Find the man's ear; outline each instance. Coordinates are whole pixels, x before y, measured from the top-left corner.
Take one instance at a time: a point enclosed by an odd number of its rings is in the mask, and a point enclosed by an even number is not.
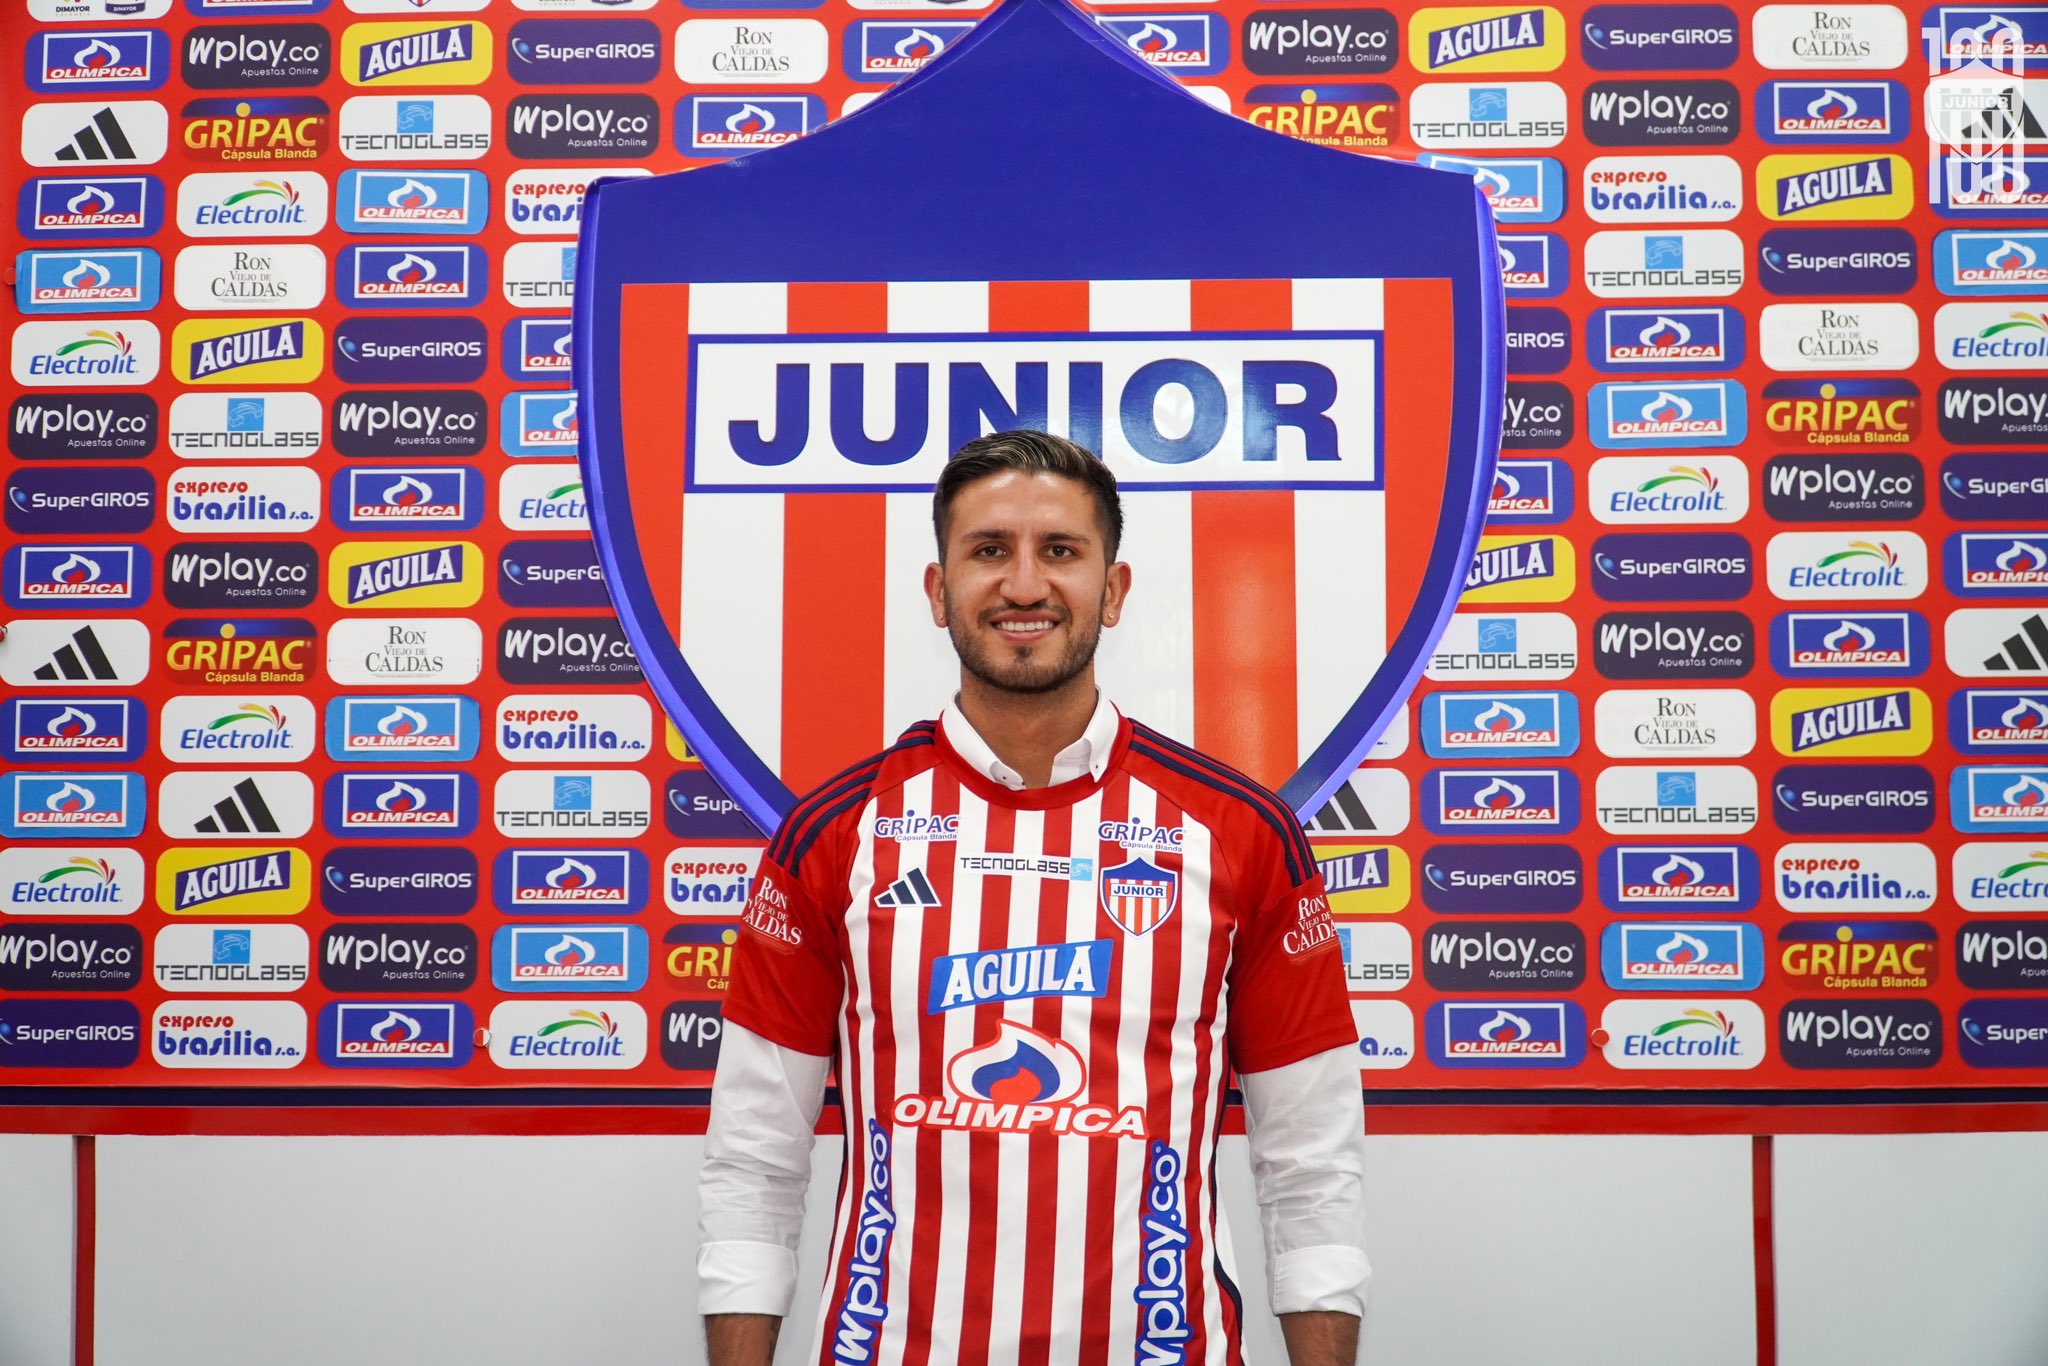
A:
[[[1114,627],[1120,618],[1123,606],[1132,585],[1132,570],[1128,563],[1119,561],[1109,566],[1104,593],[1102,619],[1105,627]]]
[[[934,625],[943,629],[949,625],[946,617],[942,566],[936,563],[927,564],[924,577],[924,587],[928,600]]]

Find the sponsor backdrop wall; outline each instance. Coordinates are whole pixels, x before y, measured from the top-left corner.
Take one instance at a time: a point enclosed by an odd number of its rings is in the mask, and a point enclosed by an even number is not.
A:
[[[609,603],[586,526],[567,324],[582,190],[593,176],[675,171],[785,143],[857,108],[957,40],[991,0],[688,4],[672,0],[30,0],[9,16],[14,282],[0,654],[0,1081],[16,1087],[703,1087],[715,1062],[735,919],[763,841],[662,720]],[[2048,11],[1866,4],[1367,7],[1215,0],[1094,6],[1111,32],[1211,104],[1285,136],[1471,171],[1497,207],[1508,312],[1508,428],[1489,521],[1460,610],[1402,721],[1309,824],[1340,922],[1368,1089],[1793,1093],[2040,1086],[2048,1076],[2048,303],[2048,134],[2025,64],[2048,60]]]

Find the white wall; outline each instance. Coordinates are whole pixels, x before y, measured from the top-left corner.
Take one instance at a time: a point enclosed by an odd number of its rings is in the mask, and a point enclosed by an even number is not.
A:
[[[694,1172],[702,1140],[679,1138],[107,1138],[99,1140],[97,1360],[104,1366],[405,1366],[559,1366],[564,1362],[702,1363],[701,1338],[693,1313]],[[1368,1140],[1374,1297],[1361,1360],[1398,1366],[1455,1366],[1498,1361],[1607,1366],[1752,1366],[1754,1352],[1749,1139],[1661,1137],[1377,1137]],[[2048,1134],[1778,1139],[1775,1182],[1781,1366],[2041,1366],[2048,1347]],[[70,1361],[70,1140],[0,1137],[0,1366],[63,1366]],[[1224,1201],[1237,1243],[1254,1366],[1285,1361],[1265,1300],[1258,1229],[1240,1140],[1226,1141]],[[838,1142],[818,1147],[806,1283],[820,1276],[825,1207],[838,1176]],[[813,1319],[806,1295],[786,1329],[782,1363],[805,1357]]]

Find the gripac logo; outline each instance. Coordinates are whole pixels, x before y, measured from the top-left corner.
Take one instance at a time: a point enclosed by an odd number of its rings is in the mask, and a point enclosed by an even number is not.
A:
[[[1943,1028],[1940,1008],[1932,1002],[1907,998],[1876,1001],[1794,1000],[1782,1008],[1779,1017],[1779,1052],[1789,1066],[1804,1070],[1828,1070],[1922,1068],[1933,1066],[1942,1056]]]
[[[25,314],[145,312],[155,307],[161,292],[161,262],[155,251],[147,248],[117,249],[104,248],[30,251],[17,255],[15,294],[18,309]]]
[[[325,100],[309,97],[245,97],[190,100],[181,109],[183,147],[203,158],[226,162],[255,160],[308,161],[325,154],[329,138],[330,112]]]
[[[15,763],[125,762],[138,758],[146,749],[147,723],[139,701],[133,698],[68,698],[40,699],[23,697],[0,701],[0,754]]]
[[[170,417],[169,445],[183,459],[292,459],[313,454],[321,446],[323,421],[321,399],[310,393],[238,394],[182,393],[173,400]]]
[[[488,416],[485,398],[471,391],[357,390],[338,398],[331,409],[329,438],[338,454],[351,459],[376,458],[467,457],[483,452],[488,432]]]
[[[1424,673],[1431,681],[1548,681],[1569,677],[1578,667],[1577,628],[1571,617],[1562,613],[1455,613]]]
[[[1508,458],[1497,460],[1487,511],[1488,524],[1517,525],[1552,524],[1568,520],[1575,504],[1571,470],[1562,460],[1544,457]]]
[[[478,944],[474,931],[464,924],[379,923],[335,925],[323,930],[316,953],[321,986],[334,991],[442,993],[465,990],[477,982]]]
[[[1593,233],[1586,243],[1583,276],[1587,289],[1598,297],[1710,297],[1734,294],[1745,283],[1744,252],[1740,236],[1726,229],[1680,229],[1650,232],[1610,229]]]
[[[1759,86],[1755,99],[1755,127],[1759,135],[1769,142],[1784,144],[1888,144],[1902,141],[1911,127],[1912,106],[1905,87],[1897,81],[1837,79],[1830,80],[1772,81]]]
[[[1936,811],[1934,779],[1925,768],[1915,765],[1814,765],[1792,765],[1778,770],[1771,781],[1773,817],[1780,829],[1791,834],[1919,834],[1932,827]]]
[[[337,220],[347,230],[360,233],[469,234],[479,230],[489,217],[489,183],[481,172],[469,170],[376,170],[354,169],[343,172],[337,188]]]
[[[1489,769],[1431,770],[1423,777],[1423,820],[1425,828],[1438,835],[1498,830],[1537,833],[1567,833],[1576,827],[1580,811],[1577,775],[1558,769]]]
[[[1566,199],[1561,162],[1551,157],[1490,157],[1482,159],[1425,151],[1417,158],[1422,165],[1469,174],[1487,200],[1498,222],[1508,224],[1553,222],[1562,216]],[[1539,240],[1555,243],[1558,254],[1551,268],[1560,275],[1568,270],[1562,240],[1545,236]],[[1382,87],[1352,87],[1358,89],[1378,89]]]
[[[240,237],[304,237],[316,234],[327,225],[330,196],[326,178],[314,171],[266,169],[260,172],[200,173],[183,176],[178,185],[177,223],[182,234],[199,238]]]
[[[343,846],[324,854],[320,877],[321,903],[330,913],[345,917],[388,915],[394,897],[402,898],[407,914],[418,916],[460,916],[475,906],[480,875],[474,854],[462,847],[372,848]]]
[[[1562,922],[1459,921],[1429,926],[1424,933],[1423,968],[1426,983],[1438,991],[1525,991],[1545,993],[1574,989],[1586,979],[1586,945],[1578,927]]]
[[[26,395],[13,400],[8,416],[8,453],[25,460],[134,459],[148,454],[156,448],[160,417],[154,399],[144,394],[60,394],[52,395]]]
[[[1547,381],[1508,381],[1505,401],[1502,442],[1504,450],[1555,449],[1569,444],[1575,434],[1575,399],[1563,384]]]
[[[1739,52],[1737,19],[1729,7],[1707,4],[1676,4],[1672,5],[1597,5],[1587,9],[1581,24],[1581,57],[1591,69],[1610,71],[1718,70],[1732,66]]]
[[[527,540],[507,542],[500,551],[498,589],[501,600],[512,607],[608,607],[611,603],[601,564],[597,558],[594,543],[587,540]]]
[[[289,541],[181,542],[170,549],[165,558],[164,596],[172,606],[187,609],[223,607],[271,609],[308,606],[317,594],[318,552],[314,547]]]
[[[252,87],[311,87],[325,82],[332,67],[332,36],[324,26],[311,24],[200,26],[187,31],[181,46],[183,82],[197,90],[243,90]]]
[[[1753,991],[1762,981],[1765,963],[1761,933],[1756,926],[1737,922],[1651,921],[1610,924],[1601,935],[1602,976],[1608,986],[1618,990],[1669,991],[1698,991],[1703,983],[1722,990]]]
[[[1763,387],[1763,424],[1782,444],[1817,448],[1906,445],[1918,435],[1920,424],[1919,390],[1911,381],[1890,379],[1831,379],[1823,380],[1772,380]]]
[[[1956,936],[1956,965],[1958,980],[1970,990],[2039,990],[2048,983],[2048,920],[2012,920],[1993,925],[1967,925]]]
[[[1521,306],[1507,309],[1507,369],[1512,374],[1552,374],[1561,370],[1570,362],[1572,350],[1572,330],[1565,314],[1557,308]]]
[[[1778,931],[1780,973],[1798,987],[1836,991],[1881,989],[1924,991],[1938,979],[1939,940],[1933,927],[1923,923],[1892,921],[1836,921],[1791,923]]]
[[[7,548],[0,574],[0,591],[10,606],[48,609],[73,602],[97,607],[129,607],[147,601],[151,593],[153,561],[146,547],[130,544],[72,544],[40,545],[24,544]]]
[[[2048,286],[2048,230],[2011,228],[2003,230],[1949,230],[1936,235],[1934,253],[1936,283],[1944,294],[1967,296],[2039,295]]]
[[[1949,740],[1960,752],[2005,757],[2034,753],[2048,747],[2048,689],[1967,689],[1951,695],[1949,707]]]
[[[1891,295],[1905,292],[1920,276],[1919,248],[1911,232],[1896,228],[1778,228],[1768,230],[1758,239],[1758,280],[1771,294],[1796,296]]]
[[[661,69],[661,33],[655,22],[624,18],[569,20],[527,19],[514,24],[508,36],[506,70],[520,84],[561,85],[645,85],[653,81]]]
[[[1766,462],[1761,485],[1766,513],[1775,520],[1790,522],[1867,521],[1903,521],[1918,518],[1925,504],[1925,475],[1916,457],[1903,454],[1875,454],[1855,456],[1775,456]]]
[[[22,182],[18,197],[17,225],[24,236],[29,238],[74,237],[113,239],[153,235],[160,229],[164,216],[165,196],[163,182],[151,174],[79,178],[33,177]]]
[[[298,618],[203,617],[177,619],[161,629],[164,669],[179,683],[245,687],[270,686],[303,687],[310,675],[310,655],[318,632],[310,622]]]
[[[1950,534],[1943,546],[1944,577],[1949,591],[1960,596],[2025,596],[2038,599],[2048,584],[2048,533],[2040,527],[2006,531],[1969,531]]]
[[[1928,619],[1914,611],[1780,612],[1769,627],[1772,666],[1782,676],[1909,677],[1924,673],[1931,659]]]
[[[1737,533],[1612,533],[1599,537],[1592,546],[1593,582],[1596,593],[1607,601],[1725,601],[1738,599],[1748,593],[1753,575],[1753,556],[1747,540]]]
[[[1240,29],[1243,65],[1254,74],[1274,76],[1383,74],[1393,69],[1398,60],[1398,35],[1396,18],[1386,10],[1369,9],[1265,10],[1250,14]]]
[[[332,1002],[322,1007],[315,1030],[321,1062],[334,1067],[390,1068],[448,1068],[464,1066],[473,1055],[475,1027],[472,1009],[463,1002]]]
[[[608,684],[640,682],[644,676],[629,641],[615,617],[600,616],[510,618],[500,628],[498,638],[498,668],[505,682],[525,684]]]
[[[425,760],[465,761],[474,757],[480,745],[479,706],[474,700],[457,696],[343,696],[328,701],[325,730],[329,757],[347,762],[416,763]]]
[[[1571,1068],[1583,1061],[1586,1044],[1585,1020],[1580,1006],[1571,1001],[1507,1000],[1440,1002],[1430,1006],[1425,1016],[1425,1046],[1432,1061],[1439,1066],[1458,1068]]]
[[[649,871],[646,856],[631,848],[519,848],[500,851],[493,863],[493,896],[499,910],[513,914],[635,914],[646,906],[649,894]]]
[[[0,1066],[27,1068],[72,1068],[111,1069],[132,1067],[140,1055],[142,1028],[137,1006],[127,1000],[46,1000],[8,999],[0,1008]]]
[[[0,990],[49,992],[129,990],[140,982],[144,948],[139,930],[124,924],[81,925],[60,923],[0,925]]]
[[[1582,96],[1580,129],[1590,144],[1603,147],[1711,146],[1732,143],[1740,130],[1740,97],[1732,83],[1718,80],[1678,81],[1594,81]]]
[[[1497,236],[1505,294],[1510,298],[1548,298],[1560,295],[1570,278],[1569,249],[1564,239],[1553,234],[1504,234]]]
[[[26,46],[26,76],[29,88],[40,93],[75,93],[114,90],[142,91],[156,89],[167,80],[169,65],[169,41],[160,30],[104,29],[39,33]]]
[[[1568,125],[1568,104],[1562,88],[1553,82],[1517,81],[1498,83],[1429,83],[1414,89],[1409,110],[1409,132],[1416,144],[1426,148],[1480,147],[1485,148],[1530,149],[1554,147],[1564,141]]]
[[[340,469],[330,486],[330,519],[339,530],[380,530],[404,527],[439,530],[471,529],[481,521],[484,489],[482,473],[465,466],[356,466]]]
[[[492,936],[492,982],[499,990],[521,992],[595,992],[638,989],[645,984],[648,968],[647,933],[638,926],[589,924],[524,925],[501,925]]]
[[[659,109],[652,97],[636,94],[603,97],[580,95],[519,95],[510,102],[506,115],[507,148],[522,159],[643,159],[658,148],[661,120]]]
[[[1599,854],[1598,887],[1602,905],[1616,913],[1742,912],[1755,908],[1763,888],[1757,853],[1744,845],[1643,844],[1607,847]]]
[[[1520,914],[1565,914],[1577,908],[1584,892],[1584,870],[1578,851],[1568,845],[1517,843],[1465,843],[1433,846],[1423,855],[1421,890],[1425,906],[1440,914],[1500,913],[1509,908]]]
[[[5,483],[4,521],[9,530],[32,534],[70,534],[96,531],[120,534],[147,530],[154,521],[158,500],[154,477],[144,470],[123,466],[91,466],[83,467],[33,468],[14,472]]]
[[[525,381],[566,380],[571,362],[572,331],[569,318],[565,317],[515,318],[506,324],[501,334],[501,368],[510,379]]]
[[[343,248],[336,261],[336,295],[340,302],[368,308],[466,308],[481,302],[487,290],[487,268],[481,247],[466,244],[444,245],[409,244],[394,246],[355,245]]]
[[[694,157],[732,157],[761,148],[784,145],[823,126],[829,117],[822,98],[809,94],[753,95],[689,95],[677,106],[675,138],[677,150]]]
[[[472,317],[357,317],[344,320],[335,329],[333,354],[336,377],[348,383],[434,382],[469,383],[481,378],[487,367],[488,340],[484,323]],[[413,392],[414,399],[438,398]]]

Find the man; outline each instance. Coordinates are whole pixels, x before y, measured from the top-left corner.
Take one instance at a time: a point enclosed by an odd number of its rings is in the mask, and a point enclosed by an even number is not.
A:
[[[1362,1118],[1354,1031],[1323,885],[1298,823],[1280,800],[1235,772],[1119,715],[1094,686],[1098,634],[1124,613],[1132,570],[1115,559],[1123,523],[1113,475],[1082,446],[1025,430],[970,441],[948,463],[933,496],[939,559],[924,575],[934,623],[949,631],[963,670],[954,706],[798,802],[770,844],[744,922],[727,1003],[702,1179],[699,1278],[712,1366],[767,1366],[792,1295],[812,1132],[834,1057],[849,1143],[817,1339],[801,1360],[820,1363],[1238,1363],[1240,1312],[1211,1175],[1229,1068],[1240,1073],[1273,1294],[1293,1366],[1351,1364],[1368,1269],[1362,1245]]]

